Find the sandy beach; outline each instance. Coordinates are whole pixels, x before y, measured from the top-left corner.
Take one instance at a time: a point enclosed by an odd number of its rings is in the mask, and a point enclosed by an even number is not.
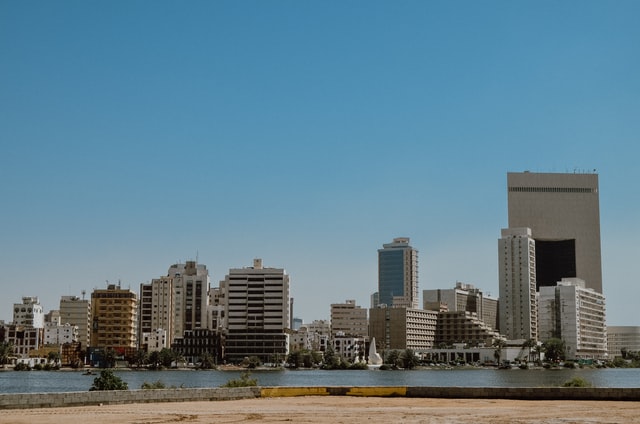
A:
[[[0,410],[0,423],[23,424],[51,424],[55,423],[76,424],[96,423],[139,424],[154,424],[178,422],[193,423],[227,423],[250,422],[271,423],[282,422],[305,423],[353,423],[357,422],[378,423],[520,423],[547,423],[551,424],[580,423],[640,423],[640,402],[584,401],[531,401],[480,399],[468,400],[446,399],[344,397],[315,397],[267,398],[212,402],[159,403],[93,406],[87,407],[50,408],[24,410]]]

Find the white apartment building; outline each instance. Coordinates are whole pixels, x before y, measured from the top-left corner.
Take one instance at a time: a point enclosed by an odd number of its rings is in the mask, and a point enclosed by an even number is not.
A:
[[[79,333],[78,326],[67,323],[61,324],[55,322],[45,323],[44,334],[44,345],[61,345],[69,343],[74,343],[78,341]]]
[[[536,267],[535,242],[531,235],[531,230],[527,228],[510,228],[501,230],[501,237],[498,242],[499,304],[499,330],[508,340],[522,339],[526,340],[531,339],[538,340],[538,311],[536,303]]]
[[[82,299],[76,296],[62,296],[60,300],[60,304],[59,308],[60,312],[60,320],[61,324],[69,324],[78,328],[78,342],[80,342],[83,349],[85,349],[90,345],[91,323],[91,305],[89,300]]]
[[[141,347],[145,347],[147,352],[160,351],[164,348],[171,346],[167,341],[168,332],[162,328],[158,328],[151,332],[143,333],[141,339],[142,343]]]
[[[364,337],[368,336],[368,322],[367,309],[356,305],[355,300],[346,300],[345,303],[341,303],[331,304],[331,335],[334,339],[338,334],[357,337]]]
[[[44,314],[42,306],[40,305],[38,297],[26,296],[22,298],[22,303],[17,303],[13,305],[13,324],[17,326],[21,326],[33,328],[44,328]]]
[[[607,332],[605,316],[605,296],[593,289],[585,288],[585,282],[577,278],[564,278],[554,287],[540,287],[539,298],[539,316],[540,338],[544,341],[554,337],[562,339],[565,343],[567,359],[607,359]]]
[[[252,267],[237,269],[231,269],[225,279],[219,286],[225,290],[226,331],[225,355],[228,361],[235,362],[240,362],[246,357],[257,356],[264,362],[275,362],[284,361],[289,350],[288,329],[290,320],[289,313],[289,277],[284,269],[278,268],[264,268],[261,259],[255,259]]]

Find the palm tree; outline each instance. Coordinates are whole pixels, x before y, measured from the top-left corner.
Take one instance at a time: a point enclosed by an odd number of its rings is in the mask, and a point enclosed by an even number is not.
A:
[[[529,338],[523,342],[522,347],[524,349],[528,349],[528,352],[527,361],[531,361],[532,352],[532,348],[538,344],[535,340],[536,339]]]
[[[506,342],[502,339],[495,339],[492,345],[495,348],[494,353],[494,358],[499,365],[501,361],[501,359],[502,349],[506,347]]]

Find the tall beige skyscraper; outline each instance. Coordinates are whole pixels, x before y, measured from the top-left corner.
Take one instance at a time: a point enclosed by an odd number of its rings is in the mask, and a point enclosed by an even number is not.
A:
[[[503,229],[498,244],[498,262],[500,298],[499,305],[499,331],[510,340],[519,340],[538,339],[538,313],[536,293],[536,271],[535,242],[531,236],[531,230],[527,228],[514,228],[510,229]]]
[[[564,278],[579,278],[585,281],[586,286],[602,294],[602,282],[598,175],[594,173],[543,173],[523,172],[507,174],[508,190],[508,214],[509,228],[530,228],[535,243],[536,271],[537,288],[544,286],[553,286]]]

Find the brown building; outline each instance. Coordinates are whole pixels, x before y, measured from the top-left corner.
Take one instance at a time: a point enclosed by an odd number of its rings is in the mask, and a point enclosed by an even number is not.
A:
[[[415,351],[424,351],[433,347],[438,313],[434,311],[399,307],[397,308],[374,308],[369,310],[369,337],[376,339],[376,348],[380,351],[384,349],[411,349]]]
[[[120,353],[137,347],[136,331],[137,325],[137,294],[129,289],[122,289],[118,286],[111,284],[105,289],[95,289],[91,296],[91,308],[92,324],[90,340],[92,348],[105,349],[113,349]]]

